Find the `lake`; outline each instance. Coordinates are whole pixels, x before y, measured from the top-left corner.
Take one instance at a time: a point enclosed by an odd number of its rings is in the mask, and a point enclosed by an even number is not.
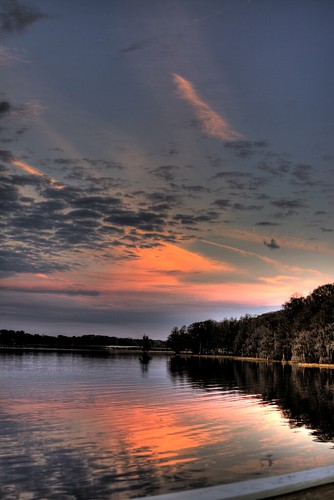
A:
[[[334,458],[334,370],[292,367],[287,365],[225,360],[217,358],[180,358],[155,355],[145,363],[137,355],[24,352],[26,353],[0,353],[0,496],[1,500],[69,499],[123,499],[195,488],[283,473],[333,464]]]

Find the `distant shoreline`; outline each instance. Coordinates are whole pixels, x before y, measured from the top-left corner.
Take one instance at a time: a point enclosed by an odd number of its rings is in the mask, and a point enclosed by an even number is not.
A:
[[[177,354],[170,350],[157,350],[159,349],[147,351],[151,355],[157,354],[160,355],[186,357],[209,358],[228,359],[233,361],[256,362],[270,364],[279,364],[292,366],[300,368],[313,368],[334,369],[334,364],[322,363],[310,363],[290,361],[285,361],[269,359],[265,358],[247,357],[229,355],[213,354],[203,354],[181,353]],[[45,347],[40,347],[28,346],[24,347],[0,346],[0,353],[5,352],[22,352],[26,351],[31,352],[49,352],[72,353],[84,353],[117,354],[138,354],[139,356],[143,354],[143,350],[124,347],[110,348],[97,346],[78,348]]]
[[[112,348],[100,346],[82,347],[83,348],[77,347],[73,348],[67,347],[50,347],[44,346],[40,347],[30,346],[20,346],[16,347],[12,346],[0,346],[0,352],[21,352],[25,351],[34,352],[42,352],[81,353],[92,353],[113,354],[117,353],[122,354],[127,354],[125,353],[143,355],[143,350],[139,348],[138,349],[132,348],[122,347]],[[172,351],[153,349],[153,350],[146,351],[151,355],[157,354],[161,354],[174,355]]]

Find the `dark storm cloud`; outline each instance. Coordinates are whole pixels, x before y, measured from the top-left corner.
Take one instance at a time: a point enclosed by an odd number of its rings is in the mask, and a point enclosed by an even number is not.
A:
[[[266,226],[270,227],[271,226],[275,226],[279,225],[279,223],[268,221],[261,221],[257,223],[256,224],[256,225],[261,226]]]
[[[281,177],[285,175],[290,171],[292,167],[292,163],[284,159],[279,158],[274,165],[272,162],[265,161],[261,161],[258,165],[257,168],[263,172],[271,174],[271,175]]]
[[[263,241],[264,245],[271,249],[272,250],[280,248],[279,244],[277,243],[275,239],[272,238],[269,243],[265,240]]]
[[[32,6],[23,2],[16,0],[0,0],[0,32],[9,33],[22,31],[35,22],[46,17],[47,16]]]
[[[30,186],[35,188],[39,191],[44,189],[45,187],[50,185],[51,183],[49,179],[45,177],[28,174],[22,176],[18,174],[15,174],[10,177],[11,181],[10,182],[14,185],[19,186],[17,187],[24,186]]]
[[[64,172],[63,176],[66,180],[70,181],[74,181],[76,183],[80,183],[80,185],[86,184],[90,185],[90,190],[95,189],[98,193],[104,190],[120,188],[126,188],[129,182],[119,177],[115,178],[110,176],[93,175],[91,172],[87,174],[87,166],[79,165],[69,160],[64,159],[59,163],[60,169]],[[42,164],[47,164],[51,161],[47,160]]]
[[[71,267],[65,263],[57,262],[52,259],[41,258],[41,256],[38,249],[29,249],[25,248],[23,249],[16,246],[14,253],[12,244],[9,249],[0,249],[0,277],[6,277],[14,274],[23,273],[42,273],[46,274],[58,271],[66,271]]]
[[[218,199],[214,201],[213,204],[218,206],[218,207],[223,209],[230,208],[231,204],[231,201],[227,199]]]
[[[122,199],[110,196],[87,196],[83,195],[82,197],[79,197],[71,202],[71,206],[84,209],[88,209],[99,212],[103,213],[107,213],[111,210],[116,206],[122,205]]]
[[[51,269],[63,269],[62,262],[72,262],[71,267],[80,266],[79,253],[82,248],[101,250],[108,247],[110,254],[114,246],[124,251],[124,257],[129,258],[128,248],[148,248],[159,245],[164,241],[175,241],[176,230],[169,229],[165,214],[177,198],[173,195],[162,193],[141,194],[139,198],[134,196],[114,197],[102,194],[89,194],[91,190],[66,186],[61,189],[57,189],[45,179],[31,175],[8,175],[1,178],[0,189],[3,193],[2,200],[6,211],[3,227],[3,249],[20,249],[25,247],[24,258],[12,261],[6,268],[6,273],[25,272],[49,272],[49,260],[53,262]],[[38,198],[20,195],[20,190],[32,185],[39,194]],[[156,202],[153,210],[145,209],[139,206],[146,201],[144,205]],[[113,235],[117,236],[117,240],[110,239]],[[141,233],[135,234],[136,229]],[[131,209],[128,203],[130,199]]]
[[[219,220],[220,218],[220,213],[215,211],[209,211],[206,213],[200,214],[195,216],[195,220],[197,223],[200,222],[206,222],[210,223],[211,222],[215,222]]]
[[[22,127],[18,128],[15,132],[16,135],[18,136],[23,134],[28,131],[28,127]]]
[[[57,228],[54,234],[53,240],[49,241],[49,245],[53,245],[59,248],[60,251],[73,251],[77,250],[79,251],[83,248],[96,250],[105,247],[105,244],[96,231],[96,224],[90,225],[88,221],[80,221],[73,224],[72,222],[61,224],[59,228]]]
[[[11,213],[19,208],[19,192],[16,186],[11,185],[3,179],[0,179],[0,212],[3,216],[6,213]]]
[[[194,193],[209,193],[210,191],[210,189],[201,185],[188,185],[182,184],[179,188],[183,191]]]
[[[97,167],[103,167],[109,169],[116,169],[121,170],[125,168],[123,164],[119,162],[97,159],[83,158],[83,161],[90,164],[91,165]]]
[[[226,161],[219,157],[214,157],[209,155],[207,158],[209,160],[210,166],[215,167],[222,167],[222,166],[225,162]]]
[[[246,205],[239,203],[234,203],[233,205],[233,209],[235,210],[244,211],[248,211],[259,210],[263,209],[263,205]]]
[[[14,155],[9,151],[8,150],[4,150],[0,149],[0,161],[2,161],[8,163],[12,162],[14,159]]]
[[[48,185],[44,185],[40,191],[40,195],[44,197],[47,200],[60,200],[67,204],[74,204],[76,200],[78,200],[84,196],[85,192],[81,189],[76,187],[68,186],[64,186],[63,189],[54,189],[54,187]]]
[[[124,48],[120,50],[120,53],[124,53],[123,54],[132,52],[143,49],[144,48],[150,43],[150,39],[146,39],[139,41],[131,43],[131,44]]]
[[[283,220],[287,217],[291,217],[299,214],[298,213],[296,210],[289,209],[284,212],[280,212],[273,214],[273,217],[277,219],[281,219],[283,223]]]
[[[299,164],[295,166],[291,172],[291,176],[293,176],[294,180],[294,182],[305,184],[311,186],[315,185],[317,183],[312,179],[312,175],[314,171],[313,167],[307,164]]]
[[[305,202],[299,199],[289,199],[281,198],[281,199],[270,202],[272,203],[270,204],[281,209],[285,209],[292,210],[303,208],[305,207]]]
[[[66,214],[66,217],[70,219],[96,219],[101,218],[102,214],[96,211],[83,208],[85,209],[81,209],[73,210],[71,211]]]
[[[126,226],[133,226],[137,228],[152,231],[156,230],[160,231],[163,230],[164,223],[164,219],[157,213],[138,210],[139,211],[125,210],[113,210],[111,215],[105,219],[105,221],[115,225]]]
[[[250,158],[258,154],[257,153],[270,145],[265,141],[230,141],[225,143],[224,147],[229,149],[237,156],[241,158]]]
[[[102,167],[108,169],[116,169],[121,170],[125,167],[119,162],[110,161],[106,160],[99,159],[83,158],[56,158],[52,160],[55,164],[66,167],[69,167],[82,164],[88,164],[95,167]]]
[[[25,207],[26,209],[20,213],[11,218],[11,225],[13,229],[21,229],[22,231],[47,230],[51,231],[56,228],[59,223],[59,215],[56,219],[55,212],[50,216],[51,214],[45,213],[38,208],[37,206],[30,207],[32,208]]]
[[[176,221],[183,226],[189,226],[196,225],[197,223],[196,219],[194,216],[182,214],[176,214],[173,218],[174,221]]]
[[[178,153],[180,152],[176,149],[172,147],[168,149],[167,150],[162,152],[161,155],[162,156],[168,157],[176,155],[180,154]]]
[[[98,226],[93,218],[94,212],[83,213],[80,220],[78,210],[70,211],[71,203],[81,195],[80,190],[67,188],[60,190],[48,185],[45,180],[35,176],[21,175],[1,177],[0,188],[4,207],[0,207],[4,218],[2,247],[3,254],[0,263],[2,274],[7,275],[24,272],[42,273],[69,269],[66,257],[63,253],[66,249],[74,249],[81,245],[91,248],[97,248],[101,243],[100,239],[96,233]],[[44,200],[35,199],[31,197],[21,196],[19,190],[31,184],[31,179],[38,179],[40,184],[34,186],[44,196]],[[78,263],[74,262],[74,268]]]
[[[258,177],[249,172],[237,171],[220,171],[210,179],[216,181],[220,179],[223,181],[223,186],[233,190],[242,191],[255,191],[259,188],[264,186],[268,181],[263,177]]]
[[[177,194],[168,192],[159,192],[147,193],[141,192],[141,195],[148,201],[148,205],[150,206],[152,210],[157,211],[164,212],[170,210],[174,207],[181,205],[181,196]]]
[[[148,206],[148,210],[156,212],[158,212],[162,215],[166,216],[166,212],[169,212],[171,208],[171,205],[167,203],[158,203],[156,204],[152,204]]]
[[[79,160],[64,158],[57,158],[53,160],[54,163],[58,165],[67,166],[71,166],[76,164]]]
[[[175,180],[176,174],[179,169],[178,167],[171,165],[164,165],[156,168],[150,171],[150,173],[168,182],[171,182]]]
[[[253,147],[255,148],[262,149],[270,146],[270,143],[264,140],[260,140],[258,141],[254,141],[253,143]]]
[[[32,199],[30,197],[30,199],[35,205],[36,209],[40,212],[44,213],[49,216],[50,216],[54,213],[62,210],[66,208],[67,207],[66,203],[62,200],[57,200],[59,199],[53,200],[48,200],[40,202],[36,202]],[[23,202],[22,198],[21,199]]]
[[[212,178],[213,180],[222,178],[223,179],[237,178],[244,177],[250,177],[251,175],[252,174],[240,171],[223,171],[216,173]]]
[[[161,33],[161,34],[144,38],[133,42],[129,44],[125,47],[119,50],[119,54],[130,54],[134,52],[148,48],[154,48],[158,47],[160,50],[167,51],[174,50],[179,44],[182,38],[182,34],[174,33]]]
[[[4,217],[2,223],[2,250],[11,254],[11,258],[5,266],[5,260],[0,261],[4,275],[19,273],[49,273],[53,271],[80,267],[80,251],[86,249],[108,253],[105,258],[135,258],[134,248],[151,248],[166,242],[190,238],[190,233],[184,229],[196,231],[201,229],[202,225],[214,224],[219,220],[220,214],[213,210],[209,211],[187,207],[185,193],[199,193],[211,191],[199,185],[182,185],[155,192],[119,192],[112,196],[107,193],[103,182],[94,186],[85,186],[81,183],[78,187],[67,185],[60,188],[52,183],[47,177],[30,174],[26,172],[13,174],[11,168],[2,165],[4,172],[0,179],[0,205]],[[166,181],[173,178],[173,173],[177,171],[176,167],[164,165],[151,172]],[[1,150],[1,158],[12,163],[13,157],[10,151]],[[75,168],[68,162],[60,161],[60,165],[71,170]],[[181,213],[174,216],[176,206]],[[25,194],[29,187],[29,195]],[[244,207],[235,206],[240,210]]]
[[[183,225],[195,226],[191,229],[196,229],[197,224],[202,222],[209,223],[213,223],[217,222],[220,218],[220,214],[215,211],[209,211],[202,214],[193,214],[195,215],[187,214],[176,214],[172,219]]]

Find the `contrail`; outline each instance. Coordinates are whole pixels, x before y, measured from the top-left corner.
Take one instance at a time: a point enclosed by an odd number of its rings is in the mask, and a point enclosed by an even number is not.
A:
[[[266,263],[275,267],[280,271],[285,271],[294,272],[298,274],[305,273],[305,268],[300,267],[296,266],[292,266],[288,264],[285,264],[281,262],[256,253],[251,251],[247,251],[239,248],[203,239],[199,239],[199,241],[235,252],[239,253],[241,255],[254,257]],[[316,270],[312,269],[307,269],[308,272],[318,275],[320,273]]]
[[[248,251],[235,247],[219,243],[208,241],[210,240],[200,239],[199,241],[215,246],[216,246],[230,250],[238,253],[242,255],[255,257],[269,264],[278,265],[282,265],[281,263],[275,260],[258,254],[254,252]]]

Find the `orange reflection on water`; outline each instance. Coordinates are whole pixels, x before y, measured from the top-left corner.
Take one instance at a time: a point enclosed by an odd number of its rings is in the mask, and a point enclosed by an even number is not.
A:
[[[147,454],[147,458],[168,465],[176,464],[182,456],[182,461],[190,461],[195,460],[194,456],[185,459],[184,455],[185,451],[209,444],[211,440],[209,430],[204,430],[198,433],[179,417],[177,412],[173,411],[173,407],[165,408],[154,408],[156,409],[132,406],[130,404],[122,408],[118,407],[116,420],[114,417],[114,408],[106,408],[104,417],[112,423],[112,431],[107,438],[109,446],[113,448],[115,439],[120,435],[123,436],[127,448],[134,456],[137,455],[139,450],[145,450]]]
[[[64,447],[91,458],[100,470],[113,469],[120,476],[125,476],[129,470],[140,470],[143,462],[153,467],[156,476],[163,477],[163,468],[168,467],[168,474],[176,473],[180,466],[189,462],[210,463],[206,475],[215,483],[221,468],[226,477],[240,474],[240,468],[246,474],[278,473],[299,469],[302,462],[307,467],[313,456],[314,466],[326,465],[329,460],[323,445],[315,443],[310,435],[300,430],[292,432],[287,421],[283,419],[276,407],[262,405],[255,399],[216,391],[174,399],[171,394],[168,401],[151,401],[133,393],[133,397],[120,393],[90,391],[88,399],[86,391],[80,392],[80,387],[66,393],[66,386],[56,397],[46,394],[43,402],[38,394],[15,400],[0,396],[0,402],[7,412],[20,421],[24,430],[27,422],[35,424],[34,438],[44,443],[51,438],[53,450]],[[296,450],[305,450],[304,454],[299,452],[298,464],[296,460]]]

